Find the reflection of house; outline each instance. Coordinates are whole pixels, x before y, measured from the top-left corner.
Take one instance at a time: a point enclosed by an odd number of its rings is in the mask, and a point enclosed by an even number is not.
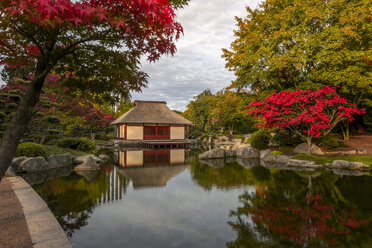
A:
[[[118,162],[121,167],[117,169],[120,174],[132,180],[134,188],[143,187],[165,186],[168,180],[169,180],[189,167],[186,163],[186,149],[154,149],[152,150],[130,150],[120,151],[118,154]]]
[[[185,164],[185,149],[155,149],[151,150],[131,150],[119,151],[118,156],[118,162],[120,166],[125,167],[145,167],[163,165],[170,165]]]
[[[118,174],[117,170],[114,166],[113,168],[110,172],[106,172],[106,176],[107,186],[106,192],[103,193],[100,198],[97,199],[97,202],[101,204],[110,202],[115,201],[122,200],[124,196],[126,189],[126,183],[125,178],[123,178]]]
[[[123,168],[117,169],[119,173],[126,177],[131,179],[133,184],[133,188],[148,187],[156,187],[165,186],[168,181],[186,169],[190,167],[189,165],[175,165],[171,166],[147,167],[142,167],[138,168],[134,167],[130,168]]]
[[[184,140],[185,138],[186,126],[191,125],[191,122],[168,108],[166,102],[150,101],[135,101],[132,109],[111,123],[111,124],[116,126],[117,139],[132,141],[155,140],[166,140],[170,141],[175,140]]]

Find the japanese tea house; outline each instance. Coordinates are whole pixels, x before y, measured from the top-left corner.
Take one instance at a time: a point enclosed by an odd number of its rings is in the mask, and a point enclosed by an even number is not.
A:
[[[186,126],[193,124],[191,122],[168,108],[166,102],[160,101],[134,101],[134,107],[126,113],[111,123],[111,124],[116,126],[116,137],[118,140],[129,141],[142,141],[143,145],[147,144],[151,147],[156,147],[151,145],[157,144],[157,147],[161,147],[161,145],[172,144],[179,142],[179,144],[185,143]]]

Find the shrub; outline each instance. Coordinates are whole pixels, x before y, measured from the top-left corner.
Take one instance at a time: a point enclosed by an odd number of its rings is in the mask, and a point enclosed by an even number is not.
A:
[[[60,130],[56,129],[47,129],[46,131],[48,135],[58,135],[60,132]]]
[[[86,152],[91,152],[91,153],[95,151],[95,144],[90,140],[86,138],[64,138],[57,143],[58,146],[71,149],[78,150]]]
[[[340,146],[339,142],[337,141],[335,135],[328,135],[324,137],[321,137],[318,141],[318,145],[320,146],[328,149],[332,149],[336,148]]]
[[[189,138],[194,139],[195,139],[201,136],[202,134],[203,136],[203,133],[199,131],[196,131],[192,132],[190,135],[189,133]]]
[[[279,151],[273,151],[269,154],[274,155],[283,155],[283,153]]]
[[[272,142],[280,146],[280,147],[291,146],[296,145],[302,143],[302,142],[301,138],[297,135],[292,135],[288,132],[284,130],[281,130],[277,132],[272,139]]]
[[[37,157],[38,156],[48,157],[47,156],[47,152],[44,146],[42,145],[31,142],[27,142],[19,144],[16,152],[16,156]]]
[[[261,130],[254,132],[249,140],[252,147],[260,150],[264,149],[268,149],[267,148],[271,139],[271,136],[269,132],[265,130]]]
[[[47,145],[58,145],[59,140],[60,141],[57,137],[58,136],[48,136],[50,135],[46,136],[45,143]]]

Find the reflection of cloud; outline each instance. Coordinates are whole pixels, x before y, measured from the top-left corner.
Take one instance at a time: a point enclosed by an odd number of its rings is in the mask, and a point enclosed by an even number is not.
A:
[[[239,195],[246,191],[254,192],[255,188],[251,186],[225,191],[213,188],[209,191],[192,184],[189,172],[185,171],[168,181],[167,187],[142,190],[134,190],[133,187],[128,187],[123,201],[118,204],[105,205],[105,208],[96,208],[87,226],[81,229],[76,237],[85,239],[73,241],[78,244],[83,244],[89,248],[93,243],[95,247],[104,247],[106,242],[110,239],[110,247],[225,247],[226,242],[234,239],[236,235],[234,231],[227,223],[229,219],[229,211],[235,209],[239,206]]]
[[[150,64],[144,61],[143,64],[143,69],[149,76],[149,87],[143,90],[142,94],[133,94],[133,99],[152,100],[166,100],[171,109],[185,110],[188,102],[196,95],[208,88],[215,92],[227,86],[234,79],[234,75],[225,68],[225,61],[221,57],[222,53],[221,48],[228,48],[230,44],[234,39],[232,30],[236,29],[234,16],[244,17],[246,12],[245,7],[247,5],[254,9],[260,0],[252,0],[248,1],[238,0],[233,1],[219,0],[192,0],[188,6],[178,11],[177,15],[180,22],[184,28],[184,35],[177,43],[177,52],[174,57],[163,57],[158,62]]]

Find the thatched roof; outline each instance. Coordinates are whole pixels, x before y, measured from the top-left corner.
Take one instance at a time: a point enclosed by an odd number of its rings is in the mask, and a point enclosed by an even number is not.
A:
[[[123,168],[117,169],[118,173],[132,180],[134,188],[149,187],[161,187],[166,185],[169,180],[183,171],[188,168],[190,168],[190,165],[175,165],[171,166],[148,167],[130,168]]]
[[[134,107],[126,113],[111,123],[112,125],[123,124],[164,124],[187,125],[193,125],[190,121],[181,116],[168,108],[166,102],[154,101],[134,101]]]

